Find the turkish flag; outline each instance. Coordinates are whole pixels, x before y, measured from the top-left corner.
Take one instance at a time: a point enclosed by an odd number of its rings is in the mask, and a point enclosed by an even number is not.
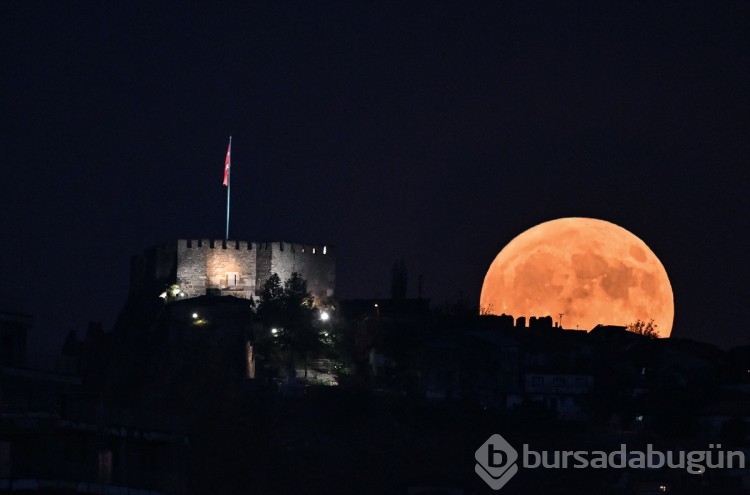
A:
[[[231,140],[230,142],[227,151],[225,160],[224,171],[223,185],[228,187],[229,183],[229,179],[231,159]]]

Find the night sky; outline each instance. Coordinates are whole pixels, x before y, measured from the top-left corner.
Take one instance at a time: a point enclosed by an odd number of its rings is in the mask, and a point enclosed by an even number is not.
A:
[[[476,305],[485,272],[499,250],[516,235],[539,222],[566,216],[589,216],[615,222],[643,239],[662,261],[673,283],[676,311],[674,334],[726,346],[749,343],[748,323],[750,131],[750,17],[747,2],[617,2],[308,2],[222,3],[6,2],[0,3],[1,102],[0,153],[1,310],[31,312],[37,320],[32,341],[52,347],[72,328],[84,329],[89,320],[100,320],[110,329],[127,296],[130,256],[158,243],[183,238],[223,238],[226,190],[220,183],[228,136],[233,135],[231,239],[278,240],[334,245],[337,251],[337,294],[340,298],[388,296],[393,261],[403,256],[409,273],[409,296],[416,297],[417,275],[424,275],[424,295],[439,303],[462,294]]]

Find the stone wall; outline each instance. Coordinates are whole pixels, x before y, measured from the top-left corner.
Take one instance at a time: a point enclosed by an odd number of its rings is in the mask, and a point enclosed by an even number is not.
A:
[[[331,247],[279,242],[248,243],[244,241],[205,240],[179,240],[177,244],[177,271],[176,281],[187,297],[195,297],[205,294],[208,288],[248,298],[260,295],[263,285],[272,273],[277,273],[282,282],[289,278],[293,272],[299,272],[308,282],[308,289],[317,300],[333,296],[335,285],[335,257]]]
[[[203,239],[201,240],[178,240],[177,245],[177,265],[176,282],[180,287],[181,291],[185,293],[187,297],[197,297],[206,293],[206,271],[208,250],[212,248],[209,239]]]
[[[273,243],[269,242],[263,242],[261,243],[257,243],[256,248],[256,281],[257,295],[259,295],[262,290],[265,283],[268,279],[272,272],[272,247]]]
[[[214,242],[214,248],[207,253],[206,266],[207,288],[216,288],[226,291],[235,292],[239,295],[246,297],[252,296],[255,292],[256,282],[256,251],[251,243],[244,241],[229,241],[225,242],[218,240]]]
[[[246,241],[202,240],[188,240],[182,239],[176,242],[150,248],[142,255],[133,257],[131,272],[131,295],[158,295],[170,285],[177,283],[184,297],[195,297],[204,295],[208,292],[250,298],[259,296],[265,282],[272,273],[277,273],[283,282],[295,271],[308,281],[308,289],[316,299],[321,300],[333,295],[335,287],[335,256],[330,246],[324,246],[279,242],[250,243]]]
[[[258,266],[257,277],[259,281],[257,287],[259,292],[262,288],[263,284],[272,273],[277,273],[283,283],[295,271],[308,281],[308,289],[316,299],[321,300],[333,295],[335,287],[335,256],[331,247],[293,243],[276,242],[270,243],[260,243],[258,247]]]
[[[298,244],[288,244],[280,243],[280,248],[273,253],[271,270],[279,274],[282,281],[290,277],[293,272],[299,273],[308,281],[308,289],[315,298],[319,300],[332,296],[335,288],[335,257],[330,247]]]

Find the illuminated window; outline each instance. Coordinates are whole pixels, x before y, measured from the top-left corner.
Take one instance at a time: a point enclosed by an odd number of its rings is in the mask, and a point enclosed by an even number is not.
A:
[[[239,281],[239,274],[236,272],[228,272],[227,275],[227,286],[230,287],[235,287],[238,285]]]
[[[324,246],[323,249],[323,254],[327,254],[327,246]]]

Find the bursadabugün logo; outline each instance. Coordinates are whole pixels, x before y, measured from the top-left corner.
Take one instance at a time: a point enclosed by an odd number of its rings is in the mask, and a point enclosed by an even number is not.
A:
[[[745,468],[745,454],[741,451],[721,451],[721,444],[709,444],[709,450],[701,451],[655,451],[650,443],[646,447],[646,451],[628,450],[625,444],[621,444],[619,449],[611,452],[597,451],[547,451],[539,452],[529,449],[528,444],[522,444],[521,464],[525,468],[571,469],[596,468],[644,468],[657,469],[665,467],[677,469],[684,469],[691,474],[702,474],[708,469]],[[493,490],[500,490],[518,471],[519,454],[500,434],[493,434],[475,453],[475,471]]]

